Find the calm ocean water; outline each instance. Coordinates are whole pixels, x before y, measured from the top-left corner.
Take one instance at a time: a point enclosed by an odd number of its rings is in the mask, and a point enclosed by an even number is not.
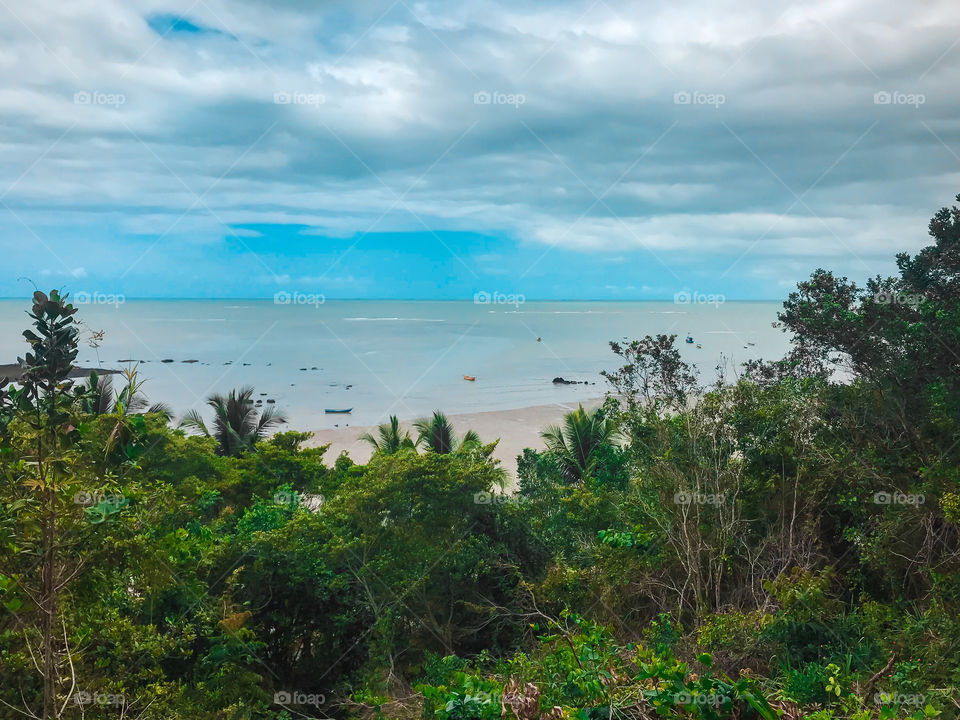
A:
[[[408,420],[440,408],[449,414],[563,403],[601,396],[607,388],[599,372],[619,366],[608,341],[659,333],[677,333],[685,359],[696,364],[706,379],[712,378],[718,362],[739,363],[749,358],[778,359],[789,349],[786,335],[771,326],[781,305],[770,302],[728,302],[718,305],[661,302],[527,302],[519,306],[436,301],[327,301],[321,304],[277,305],[271,300],[171,301],[129,300],[121,304],[82,304],[79,315],[89,330],[105,333],[98,351],[83,343],[80,364],[120,369],[122,360],[139,360],[148,397],[170,403],[178,414],[201,405],[205,395],[249,384],[285,411],[293,429],[381,423],[391,413]],[[25,300],[0,300],[0,363],[11,362],[27,348],[21,334],[27,323]],[[556,376],[592,383],[559,387],[551,382]],[[354,408],[350,416],[325,416],[324,408]],[[703,348],[681,342],[689,332]],[[477,376],[475,382],[464,381],[463,375]]]

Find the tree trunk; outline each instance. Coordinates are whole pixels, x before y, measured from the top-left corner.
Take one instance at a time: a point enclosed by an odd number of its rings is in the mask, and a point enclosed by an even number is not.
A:
[[[42,542],[42,588],[41,592],[42,612],[42,631],[44,682],[42,719],[47,720],[57,717],[56,702],[56,655],[54,646],[55,638],[56,601],[55,572],[55,525],[56,521],[55,490],[51,485],[46,492],[47,511],[43,527]]]

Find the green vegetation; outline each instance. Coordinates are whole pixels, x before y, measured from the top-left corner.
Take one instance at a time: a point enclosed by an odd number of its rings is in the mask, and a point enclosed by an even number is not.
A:
[[[186,418],[195,436],[170,426],[166,409],[147,405],[134,373],[117,394],[96,376],[79,386],[67,379],[77,349],[76,309],[59,293],[35,293],[22,384],[0,390],[0,717],[264,720],[323,717],[446,720],[652,718],[873,719],[958,717],[960,699],[960,208],[940,210],[929,226],[934,243],[915,256],[900,255],[898,277],[871,279],[864,288],[819,270],[785,301],[781,320],[796,342],[788,358],[747,365],[742,376],[702,387],[667,335],[610,345],[620,367],[605,374],[613,392],[601,410],[572,412],[561,426],[544,430],[545,452],[524,451],[515,493],[503,494],[505,475],[476,433],[458,434],[441,412],[416,424],[416,442],[395,418],[367,440],[376,451],[365,466],[344,455],[324,463],[327,447],[305,448],[309,433],[266,433],[278,416],[254,409],[249,389],[209,398],[215,417],[212,433],[198,415]]]

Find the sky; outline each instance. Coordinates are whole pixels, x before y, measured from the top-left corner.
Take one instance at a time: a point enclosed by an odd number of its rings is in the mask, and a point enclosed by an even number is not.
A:
[[[560,299],[663,299],[685,292],[748,299],[779,299],[818,266],[858,280],[895,271],[894,254],[927,245],[928,218],[960,193],[960,7],[955,0],[771,2],[767,0],[630,2],[587,0],[582,2],[227,0],[0,0],[0,296],[23,297],[38,287],[139,297],[270,297],[279,292],[316,293],[326,297],[471,299],[478,291]]]

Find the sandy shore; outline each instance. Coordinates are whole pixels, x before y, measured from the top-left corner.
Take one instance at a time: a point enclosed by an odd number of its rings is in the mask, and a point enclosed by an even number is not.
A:
[[[511,410],[482,412],[448,415],[459,435],[469,429],[476,431],[485,443],[500,438],[495,455],[513,479],[516,475],[517,463],[516,459],[525,448],[542,449],[541,430],[546,426],[559,423],[567,412],[575,409],[577,405],[551,404]],[[355,462],[363,463],[370,459],[371,447],[358,437],[366,432],[376,435],[376,427],[351,426],[346,428],[317,430],[307,445],[316,446],[331,443],[324,460],[330,464],[344,449]],[[592,409],[603,403],[603,397],[583,402],[585,408]],[[414,434],[411,421],[401,422],[402,427]]]

